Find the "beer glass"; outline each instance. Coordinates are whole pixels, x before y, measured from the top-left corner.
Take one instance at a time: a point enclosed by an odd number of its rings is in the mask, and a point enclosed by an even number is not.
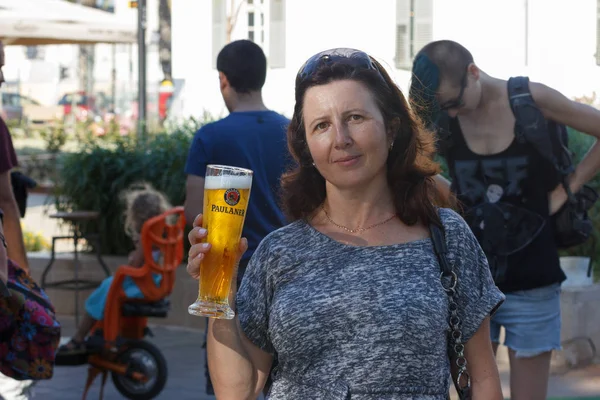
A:
[[[199,278],[199,294],[196,302],[188,307],[188,312],[193,315],[223,319],[232,319],[235,314],[229,304],[229,293],[236,266],[236,260],[251,189],[253,171],[235,167],[219,165],[207,165],[205,179],[203,209],[203,227],[209,231],[206,240],[212,247],[201,262]]]

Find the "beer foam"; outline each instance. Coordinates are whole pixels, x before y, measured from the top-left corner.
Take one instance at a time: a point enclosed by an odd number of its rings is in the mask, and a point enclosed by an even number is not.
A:
[[[228,189],[232,188],[241,189],[250,189],[252,182],[252,176],[205,176],[205,182],[204,189]]]

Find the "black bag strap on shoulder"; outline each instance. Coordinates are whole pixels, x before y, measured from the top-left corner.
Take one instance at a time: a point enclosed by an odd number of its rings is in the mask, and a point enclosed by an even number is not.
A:
[[[574,170],[571,153],[568,149],[568,132],[564,125],[546,119],[536,104],[530,90],[528,77],[519,76],[508,79],[508,93],[510,105],[516,120],[515,135],[521,143],[530,143],[540,155],[552,163],[560,177],[561,183],[566,184],[566,179]]]
[[[452,268],[447,258],[447,247],[446,243],[445,234],[442,228],[434,224],[430,224],[430,232],[434,250],[440,264],[441,272],[444,277],[450,277],[452,274]]]
[[[441,273],[440,278],[441,284],[448,297],[449,311],[448,322],[449,326],[448,341],[448,355],[451,363],[455,363],[457,370],[457,374],[453,382],[460,400],[471,400],[471,383],[470,376],[467,369],[467,361],[464,354],[464,344],[462,340],[462,323],[458,313],[459,306],[456,302],[456,297],[457,275],[453,270],[447,256],[448,252],[444,228],[432,223],[429,226],[434,251],[439,261]]]
[[[508,89],[508,95],[511,109],[516,120],[515,131],[515,135],[522,144],[526,141],[525,136],[525,126],[536,126],[537,122],[537,110],[525,110],[525,107],[531,107],[536,108],[529,89],[529,79],[526,77],[511,77],[508,81],[507,85]]]

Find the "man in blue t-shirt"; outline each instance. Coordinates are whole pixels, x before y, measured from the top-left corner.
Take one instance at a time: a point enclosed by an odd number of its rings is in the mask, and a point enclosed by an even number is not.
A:
[[[239,40],[226,45],[217,56],[217,65],[222,96],[231,115],[216,122],[205,125],[195,135],[189,153],[185,169],[187,176],[185,210],[186,218],[190,225],[203,208],[204,179],[207,164],[229,165],[254,170],[251,194],[243,234],[248,240],[248,250],[244,255],[240,265],[245,266],[260,242],[266,235],[285,224],[284,216],[279,207],[279,180],[289,161],[286,137],[286,131],[289,120],[283,116],[266,108],[263,102],[261,91],[266,79],[266,58],[261,48],[253,42],[246,40]]]
[[[267,109],[263,102],[261,91],[266,79],[266,58],[261,48],[253,42],[246,40],[239,40],[226,45],[217,56],[217,64],[221,94],[230,113],[226,118],[203,126],[195,135],[189,153],[185,169],[187,175],[185,209],[186,220],[191,224],[195,218],[203,209],[204,180],[207,164],[229,165],[254,170],[250,200],[242,235],[248,239],[248,248],[240,263],[238,277],[238,284],[250,258],[260,242],[267,234],[285,225],[285,218],[279,207],[279,199],[280,177],[289,164],[286,136],[286,130],[290,120],[275,112]],[[207,391],[211,393],[212,389],[208,376]]]

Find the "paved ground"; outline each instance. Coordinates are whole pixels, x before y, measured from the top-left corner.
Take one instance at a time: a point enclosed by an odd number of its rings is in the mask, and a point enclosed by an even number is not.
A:
[[[169,365],[169,376],[167,384],[158,399],[179,400],[211,400],[215,398],[204,393],[205,382],[203,370],[204,351],[201,347],[203,332],[199,331],[165,327],[153,327],[155,338],[148,339],[161,348]],[[551,398],[570,399],[581,399],[585,398],[600,400],[600,364],[583,369],[577,370],[558,376],[552,376],[549,393]],[[53,400],[80,400],[87,373],[86,367],[57,367],[53,380],[38,383],[34,390],[34,399]],[[501,371],[504,393],[507,398],[510,394],[508,383],[509,372],[507,363],[501,362],[499,366]],[[105,400],[111,400],[123,399],[109,379],[105,389]],[[63,334],[68,335],[72,334],[74,327],[73,318],[60,318],[63,325]],[[99,386],[98,381],[93,387],[87,399],[97,399],[99,394]]]
[[[202,347],[203,332],[178,328],[160,327],[153,327],[154,337],[148,340],[159,346],[168,362],[169,375],[166,387],[158,398],[171,400],[178,399],[213,400],[214,396],[209,396],[204,393],[205,384],[204,371],[204,351]],[[87,367],[81,366],[79,367],[56,367],[53,379],[38,383],[34,389],[34,399],[51,400],[80,400],[82,395],[87,373]],[[104,400],[123,399],[109,378],[106,385]],[[74,322],[72,318],[61,318],[64,335],[70,336],[74,330]],[[99,382],[96,382],[88,395],[88,399],[97,399],[99,395]]]

